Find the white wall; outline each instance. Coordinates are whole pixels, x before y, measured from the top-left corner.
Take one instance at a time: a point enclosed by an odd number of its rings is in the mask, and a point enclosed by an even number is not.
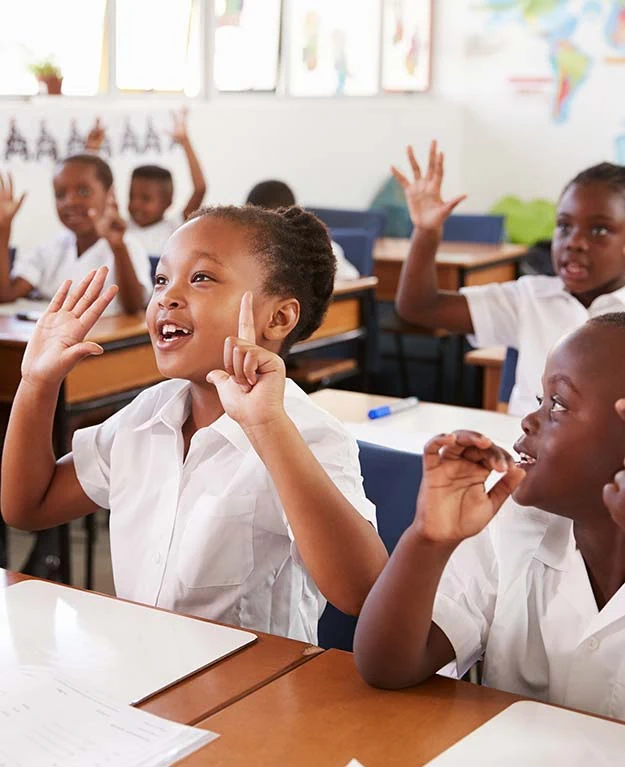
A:
[[[576,98],[569,122],[555,125],[550,115],[550,92],[528,96],[515,93],[506,83],[504,37],[496,54],[479,58],[469,54],[476,19],[473,0],[435,0],[434,88],[426,95],[371,98],[300,100],[261,96],[223,96],[208,102],[191,103],[190,128],[209,183],[208,203],[240,203],[253,183],[267,177],[283,178],[292,185],[303,203],[349,207],[365,207],[388,172],[389,163],[402,161],[405,144],[413,142],[423,157],[431,137],[437,137],[447,154],[446,194],[465,192],[470,196],[461,210],[484,211],[503,194],[556,198],[564,183],[579,169],[602,159],[614,159],[614,137],[625,114],[617,97],[625,83],[625,67],[611,69],[585,86]],[[126,115],[141,122],[152,112],[160,128],[168,123],[168,110],[179,102],[147,98],[130,100],[48,98],[25,102],[0,100],[0,148],[13,115],[35,137],[41,116],[65,130],[71,117],[77,118],[83,132],[97,113],[118,132]],[[17,188],[29,190],[29,196],[15,226],[14,241],[22,247],[48,238],[56,226],[50,181],[52,163],[11,162]],[[176,181],[176,206],[181,208],[189,192],[188,177],[180,150],[164,156],[113,158],[120,203],[124,203],[130,169],[141,162],[156,161],[173,169]],[[537,39],[523,52],[529,71],[546,54],[541,41]],[[520,66],[516,60],[510,62],[510,72]]]

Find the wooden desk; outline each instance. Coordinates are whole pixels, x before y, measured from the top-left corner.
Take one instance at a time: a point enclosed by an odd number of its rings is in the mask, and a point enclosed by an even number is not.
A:
[[[257,641],[222,660],[144,701],[138,707],[173,721],[189,724],[194,724],[238,700],[306,662],[323,651],[318,647],[301,642],[255,632],[258,637]],[[29,580],[27,576],[0,569],[0,589],[23,580]]]
[[[439,288],[445,290],[457,290],[463,286],[487,284],[493,282],[503,282],[516,279],[519,259],[527,252],[526,246],[507,244],[494,245],[474,243],[456,243],[442,242],[436,256],[436,260]],[[379,281],[377,292],[378,299],[384,301],[394,301],[403,264],[408,255],[411,240],[400,238],[382,238],[377,241],[374,251],[374,273]]]
[[[397,398],[331,389],[325,389],[311,395],[314,402],[344,422],[369,424],[368,434],[374,442],[391,447],[403,448],[403,444],[393,444],[394,437],[424,433],[434,434],[461,429],[469,429],[483,433],[509,450],[522,433],[520,417],[485,410],[422,402],[415,407],[400,413],[374,420],[369,420],[367,414],[369,409],[399,401]],[[379,432],[379,438],[375,439],[376,432]]]
[[[382,691],[368,686],[358,676],[352,654],[330,649],[309,662],[200,723],[200,727],[219,733],[218,739],[180,763],[186,767],[210,764],[219,766],[252,764],[256,766],[293,765],[300,767],[327,765],[343,767],[354,757],[367,767],[392,767],[396,765],[422,765],[520,698],[503,692],[438,677],[418,687],[400,691]]]

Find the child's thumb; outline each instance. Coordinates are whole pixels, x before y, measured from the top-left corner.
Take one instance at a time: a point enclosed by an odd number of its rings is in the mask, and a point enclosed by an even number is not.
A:
[[[620,398],[622,399],[617,400],[615,404],[615,408],[618,415],[625,421],[625,398]]]
[[[207,374],[206,378],[207,382],[212,383],[215,387],[219,389],[219,387],[228,381],[229,375],[225,371],[221,370],[213,370]]]

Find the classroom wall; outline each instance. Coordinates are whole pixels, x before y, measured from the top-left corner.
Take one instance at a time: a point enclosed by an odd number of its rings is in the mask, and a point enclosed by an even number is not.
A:
[[[617,97],[625,83],[625,66],[607,63],[612,48],[606,46],[609,3],[585,3],[596,15],[579,16],[575,30],[565,41],[588,55],[589,75],[571,99],[567,118],[557,121],[553,117],[553,94],[558,84],[549,56],[560,42],[549,35],[553,20],[529,25],[521,18],[503,24],[470,0],[435,0],[435,31],[433,87],[429,94],[370,98],[296,100],[270,96],[222,96],[208,102],[191,103],[190,128],[209,182],[208,203],[241,203],[252,183],[272,175],[290,182],[303,203],[350,207],[365,207],[388,172],[390,162],[401,162],[405,144],[412,141],[423,157],[431,137],[436,136],[447,154],[446,194],[465,192],[470,196],[461,211],[484,211],[503,194],[556,198],[565,181],[579,169],[602,159],[616,159],[617,139],[625,124],[625,109]],[[13,117],[35,138],[42,116],[64,136],[73,117],[83,133],[95,115],[99,113],[118,138],[127,117],[141,128],[151,113],[160,132],[168,125],[168,110],[181,102],[164,99],[75,99],[46,97],[27,102],[0,100],[0,147]],[[52,162],[10,162],[18,188],[30,191],[15,227],[15,244],[26,247],[51,235],[56,226],[50,183]],[[155,161],[173,169],[176,179],[176,206],[181,207],[189,192],[187,172],[180,150],[166,150],[164,155],[125,155],[112,158],[120,201],[124,206],[130,168],[137,163]]]

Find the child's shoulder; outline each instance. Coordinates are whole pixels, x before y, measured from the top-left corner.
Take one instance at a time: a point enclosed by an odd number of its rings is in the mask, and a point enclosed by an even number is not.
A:
[[[564,286],[562,281],[559,277],[543,275],[523,275],[515,281],[519,291],[529,294],[537,298],[541,298],[559,294],[564,291]]]
[[[341,440],[356,447],[355,439],[351,436],[342,422],[319,406],[291,379],[287,379],[285,389],[284,404],[285,410],[291,419],[308,441],[325,438]]]

